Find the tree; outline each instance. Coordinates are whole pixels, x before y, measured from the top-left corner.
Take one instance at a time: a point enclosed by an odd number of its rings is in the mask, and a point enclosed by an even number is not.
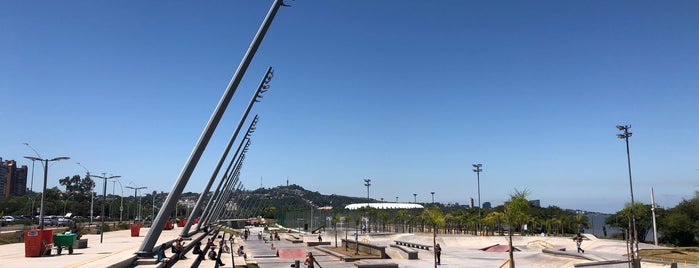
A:
[[[424,209],[420,216],[426,222],[431,226],[433,234],[433,247],[435,247],[436,243],[437,229],[445,224],[445,218],[442,212],[437,205],[432,208]],[[434,267],[437,268],[437,263],[436,254],[434,254]]]
[[[503,212],[495,211],[493,211],[489,213],[483,219],[484,224],[491,227],[490,230],[493,235],[496,229],[497,228],[500,235],[502,235],[503,234],[502,229],[502,223],[504,222],[505,216]]]
[[[337,224],[339,221],[341,217],[341,215],[339,214],[335,214],[331,219],[331,224],[332,224],[335,235],[335,246],[337,249]]]
[[[699,192],[695,192],[695,197],[689,200],[683,200],[676,207],[664,211],[664,215],[659,218],[659,231],[663,234],[662,239],[663,242],[672,244],[676,246],[695,246],[699,245],[698,236],[699,238]]]
[[[652,227],[652,220],[651,205],[641,204],[643,203],[635,202],[632,208],[628,203],[625,208],[612,215],[605,220],[606,224],[624,229],[628,228],[629,219],[631,219],[631,214],[632,210],[636,221],[636,229],[638,233],[638,239],[643,240],[647,235],[648,230]]]
[[[506,202],[505,207],[505,220],[508,226],[509,248],[510,267],[514,268],[515,264],[513,252],[512,236],[513,232],[516,227],[521,225],[526,220],[528,211],[530,207],[530,202],[527,200],[528,192],[527,190],[520,191],[515,189],[514,193],[510,195],[510,200]]]

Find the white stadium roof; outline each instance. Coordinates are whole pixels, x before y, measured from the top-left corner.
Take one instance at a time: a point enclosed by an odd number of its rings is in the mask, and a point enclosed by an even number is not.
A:
[[[421,205],[412,203],[355,203],[357,204],[352,204],[345,206],[345,209],[354,210],[356,210],[363,207],[370,207],[378,209],[418,209],[425,208]]]

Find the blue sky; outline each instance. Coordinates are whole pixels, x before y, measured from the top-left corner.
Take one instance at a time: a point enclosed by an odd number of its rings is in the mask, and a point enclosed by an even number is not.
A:
[[[529,189],[531,199],[541,199],[541,204],[614,213],[630,201],[624,141],[615,138],[617,124],[632,124],[631,153],[635,200],[650,203],[650,188],[655,187],[656,203],[669,208],[699,189],[699,111],[699,22],[697,1],[296,1],[280,10],[185,191],[201,192],[247,103],[268,66],[276,69],[271,88],[251,112],[261,116],[242,175],[245,188],[272,187],[290,182],[324,194],[367,196],[362,179],[371,178],[370,197],[412,202],[414,192],[419,202],[429,202],[434,191],[436,201],[465,203],[477,197],[476,176],[470,164],[482,162],[481,197],[483,202],[502,203],[514,189]],[[94,173],[120,174],[122,183],[148,187],[147,191],[170,191],[204,127],[250,43],[272,1],[4,1],[0,5],[0,85],[2,128],[0,135],[0,157],[32,166],[21,157],[34,154],[23,142],[29,142],[43,157],[70,156],[71,160],[50,164],[48,187],[58,185],[58,178],[84,173],[77,161]],[[34,189],[40,188],[41,168],[36,166]]]

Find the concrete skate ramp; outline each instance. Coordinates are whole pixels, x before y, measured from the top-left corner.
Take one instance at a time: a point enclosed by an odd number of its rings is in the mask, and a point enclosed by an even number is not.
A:
[[[498,244],[490,246],[483,248],[479,249],[486,252],[509,252],[509,246],[507,245],[503,245]],[[512,248],[516,251],[522,251],[514,247]]]
[[[281,249],[277,249],[277,254],[275,255],[281,259],[302,259],[306,257],[306,253],[305,249],[301,248],[289,248],[283,249],[279,248]]]

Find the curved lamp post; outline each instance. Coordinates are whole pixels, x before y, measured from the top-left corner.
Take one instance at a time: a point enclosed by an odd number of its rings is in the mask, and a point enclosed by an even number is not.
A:
[[[44,229],[44,212],[45,194],[47,181],[48,171],[48,163],[50,162],[71,159],[68,157],[58,157],[50,159],[43,159],[38,157],[34,157],[26,156],[24,157],[31,160],[39,161],[43,161],[42,162],[44,169],[44,175],[42,191],[41,197],[39,221],[39,229]]]

